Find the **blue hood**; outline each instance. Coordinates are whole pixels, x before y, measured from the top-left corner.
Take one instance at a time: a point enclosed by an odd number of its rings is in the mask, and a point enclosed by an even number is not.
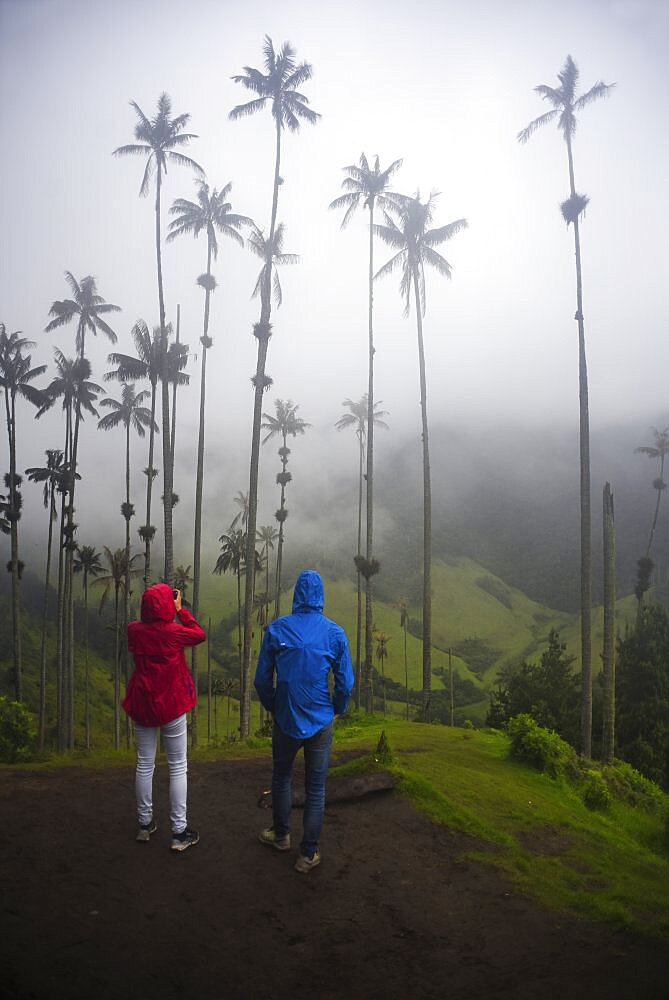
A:
[[[293,605],[292,609],[293,613],[311,611],[322,612],[324,605],[324,590],[322,578],[318,572],[311,570],[306,570],[301,573],[297,580],[294,590]]]

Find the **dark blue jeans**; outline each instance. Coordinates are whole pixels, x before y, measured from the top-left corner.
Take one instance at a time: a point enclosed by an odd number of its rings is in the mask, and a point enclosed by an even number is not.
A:
[[[305,771],[305,799],[303,823],[303,837],[300,847],[302,854],[311,857],[318,848],[323,821],[325,802],[325,788],[332,742],[333,724],[329,724],[311,737],[303,740],[292,738],[283,733],[275,723],[273,729],[272,745],[273,763],[272,784],[273,826],[278,838],[286,835],[289,831],[291,808],[293,762],[300,748],[304,747]]]

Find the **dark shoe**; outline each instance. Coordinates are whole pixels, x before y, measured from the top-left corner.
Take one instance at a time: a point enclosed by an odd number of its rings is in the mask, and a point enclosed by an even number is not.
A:
[[[192,846],[196,845],[199,841],[199,833],[187,827],[183,832],[177,834],[173,833],[172,835],[171,850],[181,852]]]
[[[295,870],[301,873],[307,873],[321,863],[321,854],[317,851],[310,857],[301,854],[298,858],[294,866]]]
[[[277,836],[273,828],[270,828],[262,831],[259,835],[260,842],[272,847],[277,850],[282,852],[289,851],[291,846],[290,833],[286,834],[282,837]]]
[[[148,842],[152,834],[156,832],[157,826],[153,817],[148,824],[140,824],[136,838],[137,842]]]

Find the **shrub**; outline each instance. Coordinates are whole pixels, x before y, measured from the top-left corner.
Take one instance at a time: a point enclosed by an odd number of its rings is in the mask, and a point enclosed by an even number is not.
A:
[[[6,696],[0,696],[0,760],[11,763],[30,759],[31,753],[34,747],[36,733],[34,729],[32,718],[22,703],[9,700]]]
[[[384,730],[382,730],[375,753],[375,760],[380,763],[387,764],[392,763],[394,756]]]
[[[656,812],[662,805],[665,799],[661,790],[654,782],[645,777],[630,764],[621,760],[615,760],[613,764],[603,769],[603,777],[614,796],[630,805],[639,807],[649,812]]]
[[[587,770],[582,795],[584,803],[588,809],[595,811],[607,811],[610,807],[612,800],[612,796],[609,787],[600,772],[596,770]]]
[[[511,741],[511,754],[512,758],[529,764],[539,770],[544,771],[554,777],[567,772],[571,776],[577,772],[576,754],[572,747],[553,731],[540,727],[529,714],[520,714],[511,719],[507,725],[507,731]]]

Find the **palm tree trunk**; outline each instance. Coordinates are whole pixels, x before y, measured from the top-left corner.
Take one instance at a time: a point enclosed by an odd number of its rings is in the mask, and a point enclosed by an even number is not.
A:
[[[64,730],[64,630],[65,584],[65,548],[66,491],[64,491],[61,498],[61,510],[59,528],[58,589],[57,596],[57,655],[56,678],[56,700],[57,742],[58,750],[61,751],[65,749]]]
[[[210,289],[208,281],[205,291],[202,349],[197,465],[194,525],[193,588],[193,616],[198,619],[199,614],[201,559],[202,506],[205,438],[206,368],[210,303]],[[191,653],[191,667],[196,693],[198,680],[198,646],[193,646]],[[198,741],[197,718],[197,704],[192,711],[192,745],[196,746]],[[211,241],[208,237],[207,254],[207,278],[211,278],[211,260],[212,252]],[[210,738],[210,711],[208,707],[208,738]]]
[[[114,749],[120,750],[120,675],[119,652],[120,643],[119,638],[119,594],[120,582],[115,582],[115,607],[114,624],[115,640],[114,663]]]
[[[6,389],[5,395],[6,399],[9,443],[10,471],[10,487],[9,491],[11,515],[10,530],[11,562],[12,592],[12,628],[15,700],[21,702],[23,697],[20,610],[19,604],[20,594],[18,544],[18,519],[16,477],[16,426],[15,395],[11,393],[11,413],[9,406],[9,402]]]
[[[161,375],[162,409],[162,417],[163,485],[164,537],[164,581],[172,587],[173,581],[173,548],[172,515],[173,471],[171,457],[170,413],[169,398],[169,386],[167,366],[167,352],[168,348],[163,287],[161,248],[161,221],[160,216],[161,194],[161,167],[158,163],[156,179],[156,201],[155,205],[156,219],[156,246],[159,310],[161,337],[161,353],[163,368]]]
[[[606,482],[603,494],[603,540],[604,562],[604,616],[603,661],[604,691],[602,748],[602,761],[606,764],[613,764],[614,754],[615,731],[615,539],[613,500],[609,482]]]
[[[581,259],[579,221],[577,217],[574,221],[575,264],[576,268],[576,295],[577,305],[575,317],[578,323],[580,459],[580,509],[581,529],[580,533],[581,563],[580,585],[581,591],[581,645],[582,663],[581,674],[582,684],[581,707],[581,753],[587,757],[591,757],[592,721],[591,613],[592,575],[591,532],[589,417],[588,384],[583,312]],[[567,135],[567,143],[570,189],[572,197],[576,194],[571,141]]]
[[[374,214],[372,201],[369,206],[370,214],[368,294],[368,403],[367,426],[367,465],[366,496],[366,558],[368,566],[368,572],[365,578],[365,659],[363,681],[365,706],[368,712],[373,710],[373,706],[370,702],[371,698],[373,609],[372,596],[372,576],[370,572],[373,555],[373,444],[374,422],[374,354],[373,331],[373,222]]]
[[[657,499],[646,552],[646,558],[649,558],[653,541],[658,518],[662,494],[664,488],[663,481],[664,455],[664,451],[662,451],[660,457],[660,470],[659,481],[661,485],[657,490]]]
[[[263,395],[265,387],[265,369],[268,346],[271,333],[270,321],[271,311],[271,260],[261,292],[261,310],[260,321],[255,328],[255,334],[258,340],[258,350],[256,372],[254,378],[254,407],[250,464],[249,503],[247,530],[243,652],[242,663],[242,683],[240,713],[240,729],[242,738],[248,738],[250,731],[250,668],[251,654],[253,601],[255,578],[255,543],[257,523],[257,507],[259,468],[260,440]],[[281,124],[276,122],[276,150],[272,210],[269,237],[270,247],[274,238],[278,201],[281,142]]]
[[[85,744],[87,752],[91,750],[90,733],[90,689],[89,666],[89,638],[88,615],[88,572],[84,567],[84,602],[85,624],[84,634],[85,650],[84,714],[85,734]]]
[[[241,693],[243,688],[244,678],[243,656],[242,655],[243,650],[242,637],[242,620],[241,597],[241,568],[238,564],[236,572],[237,580],[238,625],[238,653],[239,665],[240,687],[240,706],[241,704]]]
[[[431,600],[431,481],[426,392],[426,382],[421,303],[417,272],[414,268],[413,277],[416,307],[421,405],[423,460],[423,502],[424,506],[423,543],[424,548],[423,559],[423,628],[422,644],[423,654],[422,660],[423,670],[422,713],[424,721],[428,722],[430,717],[431,683],[431,643],[432,623]]]
[[[78,446],[81,416],[80,405],[77,399],[76,404],[72,448],[71,485],[68,508],[68,526],[65,565],[66,594],[67,598],[66,608],[67,622],[66,634],[68,705],[68,747],[74,750],[75,734],[75,708],[74,615],[74,558],[75,542],[74,538],[76,527],[74,523],[75,505],[74,507],[78,452]],[[82,333],[81,342],[81,356],[83,360],[84,336]]]
[[[359,710],[361,701],[361,649],[362,627],[362,597],[361,574],[358,568],[356,573],[357,585],[357,605],[356,638],[355,679],[355,705]],[[362,431],[358,430],[359,442],[359,475],[358,510],[357,556],[361,557],[362,527],[363,470],[364,452],[364,445]]]
[[[48,498],[48,512],[49,520],[44,592],[42,612],[41,641],[40,674],[38,723],[38,744],[40,751],[44,750],[46,730],[46,697],[47,675],[46,662],[47,658],[46,643],[47,620],[48,614],[48,598],[51,564],[53,532],[53,522],[56,514],[54,498],[54,486],[50,484]]]
[[[146,526],[147,534],[145,538],[145,560],[144,583],[146,589],[150,584],[151,540],[150,535],[153,476],[153,467],[154,445],[155,432],[154,431],[156,402],[156,384],[152,381],[151,388],[151,423],[149,431],[149,442],[147,486],[146,515]]]
[[[177,391],[177,381],[175,379],[172,389],[172,404],[171,419],[170,442],[170,450],[172,465],[174,471],[175,444],[176,430],[176,413]],[[180,342],[180,304],[177,304],[176,336],[175,339],[177,346]]]
[[[126,426],[126,467],[125,471],[126,487],[125,543],[125,568],[123,611],[123,667],[124,679],[127,687],[129,675],[129,654],[127,640],[127,631],[130,614],[130,419]],[[126,746],[130,747],[130,719],[126,715]]]
[[[281,485],[280,508],[282,518],[279,523],[279,533],[277,549],[276,574],[275,581],[275,610],[274,615],[275,619],[279,617],[281,613],[280,603],[281,599],[282,563],[282,559],[284,536],[284,522],[283,513],[285,509],[285,478],[282,478]],[[285,475],[287,464],[287,456],[286,452],[287,444],[287,438],[284,432],[283,437],[282,472]]]

